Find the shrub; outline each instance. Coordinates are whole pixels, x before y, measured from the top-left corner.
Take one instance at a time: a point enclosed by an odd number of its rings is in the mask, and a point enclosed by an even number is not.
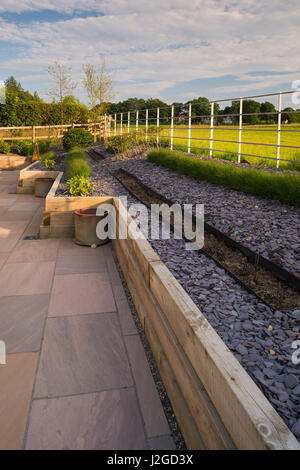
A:
[[[106,146],[106,150],[109,152],[114,153],[120,153],[125,151],[129,149],[136,144],[135,134],[127,134],[123,135],[113,136],[108,138],[108,142]]]
[[[55,158],[56,156],[54,152],[49,152],[45,154],[44,154],[42,158],[42,160],[46,168],[50,169],[50,170],[54,168],[55,164]]]
[[[92,192],[94,188],[93,188],[91,184],[88,180],[88,178],[81,176],[74,176],[67,181],[68,188],[69,186],[69,191],[72,196],[84,196]]]
[[[51,140],[49,139],[45,139],[47,140],[39,140],[38,143],[40,154],[44,154],[44,153],[48,152],[50,146]]]
[[[78,176],[87,178],[91,175],[91,170],[87,162],[86,156],[83,150],[79,148],[73,148],[69,153],[66,160],[66,174],[68,179],[73,178],[71,177]]]
[[[63,146],[66,150],[69,150],[75,147],[81,147],[83,148],[88,146],[92,144],[93,142],[93,137],[91,133],[87,130],[82,128],[70,128],[64,135],[62,140]]]
[[[265,198],[276,199],[284,203],[300,206],[300,176],[286,173],[273,173],[266,171],[257,169],[238,167],[234,165],[228,165],[220,162],[204,160],[194,157],[190,157],[174,151],[162,150],[150,152],[147,157],[149,161],[156,163],[171,169],[179,173],[187,175],[248,193],[254,194]]]
[[[8,143],[2,139],[0,141],[0,153],[6,154],[10,152],[10,147],[9,143]]]
[[[32,142],[28,141],[19,141],[17,144],[17,153],[20,155],[24,156],[28,156],[33,154],[33,146]]]

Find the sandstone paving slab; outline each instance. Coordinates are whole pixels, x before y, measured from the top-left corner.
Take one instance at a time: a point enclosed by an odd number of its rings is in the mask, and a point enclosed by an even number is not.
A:
[[[135,393],[132,389],[105,391],[98,393],[86,394],[77,396],[38,400],[33,401],[25,449],[43,450],[47,449],[60,450],[141,450],[146,449],[146,442],[140,414]]]
[[[8,260],[8,263],[28,262],[41,261],[54,261],[56,260],[59,243],[59,241],[55,239],[47,239],[43,240],[20,240],[15,247]]]
[[[10,450],[21,449],[25,431],[27,417],[29,409],[38,357],[38,353],[27,353],[23,354],[7,354],[7,363],[0,366],[0,450]]]
[[[97,273],[76,274],[60,275],[55,275],[49,309],[49,316],[57,316],[96,313],[111,312],[116,311],[116,306],[114,300],[111,286],[106,273]]]
[[[149,437],[151,437],[170,434],[170,429],[163,410],[160,400],[149,366],[142,344],[138,335],[126,336],[125,341],[128,352],[137,391],[144,420],[146,432]]]
[[[21,235],[19,232],[19,234],[15,233],[11,234],[8,234],[8,230],[6,233],[6,237],[4,232],[3,230],[1,234],[0,232],[0,253],[7,253],[12,251],[15,247]]]
[[[150,450],[175,450],[176,448],[174,441],[170,435],[169,436],[165,436],[155,437],[148,439],[149,446]]]
[[[92,256],[96,256],[100,257],[104,260],[103,247],[101,246],[95,248],[92,248],[88,246],[84,246],[78,245],[70,238],[65,238],[60,240],[60,244],[59,249],[58,256],[74,256],[81,255]]]
[[[70,255],[66,256],[61,256],[57,261],[55,274],[71,274],[90,273],[103,272],[107,270],[106,262],[104,258],[97,256],[93,256],[79,255],[77,256]]]
[[[17,210],[19,211],[13,210],[8,210],[4,208],[0,208],[0,222],[5,221],[22,221],[27,220],[25,221],[30,221],[33,216],[35,211],[29,211]]]
[[[47,315],[49,300],[49,294],[44,295],[34,295],[6,297],[0,297],[0,338],[5,341],[7,353],[26,352],[38,351],[40,348],[45,320]]]
[[[24,200],[19,200],[17,201],[9,207],[8,211],[29,211],[33,212],[33,211],[37,210],[41,203],[32,201],[24,202],[22,201]]]
[[[0,273],[0,296],[28,295],[41,294],[47,294],[50,292],[55,266],[55,262],[35,262],[31,263],[6,263]]]
[[[132,387],[132,379],[124,345],[122,339],[116,314],[100,314],[96,315],[83,315],[67,317],[51,318],[47,319],[40,362],[36,380],[34,397],[51,397],[99,391],[116,388]]]
[[[132,315],[127,299],[125,300],[120,300],[116,299],[116,302],[120,320],[121,328],[124,335],[128,335],[137,334],[137,331]]]

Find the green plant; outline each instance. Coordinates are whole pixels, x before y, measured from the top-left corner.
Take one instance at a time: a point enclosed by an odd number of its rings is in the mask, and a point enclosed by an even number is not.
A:
[[[70,150],[75,147],[83,147],[81,148],[87,147],[93,143],[93,137],[91,133],[87,130],[82,128],[72,128],[65,132],[65,133],[62,140],[63,146],[66,150]]]
[[[135,134],[131,134],[119,135],[110,137],[108,138],[108,142],[106,145],[106,149],[108,152],[115,153],[120,153],[125,151],[129,149],[133,146],[136,145],[136,138]]]
[[[206,160],[202,160],[196,157],[190,157],[175,151],[163,150],[149,152],[147,159],[150,161],[171,169],[179,173],[195,177],[207,181],[267,198],[276,199],[284,203],[300,206],[300,175],[285,173],[274,173],[258,169],[239,167],[222,163],[220,161]]]
[[[10,152],[10,147],[9,143],[8,143],[2,139],[0,141],[0,153],[6,154]]]
[[[69,186],[69,191],[72,196],[84,196],[91,193],[94,189],[91,184],[86,177],[82,176],[74,176],[67,181],[68,188]]]
[[[68,154],[66,161],[66,173],[68,180],[74,176],[81,176],[87,178],[91,175],[91,170],[87,162],[86,155],[82,149],[78,148],[73,148]]]
[[[42,160],[44,164],[46,167],[47,168],[51,170],[54,168],[55,164],[55,158],[56,156],[54,152],[48,152],[42,156]]]
[[[48,152],[50,146],[51,140],[49,139],[45,139],[47,140],[38,140],[38,143],[40,154],[44,154],[44,153]]]
[[[19,141],[17,144],[17,153],[20,155],[24,156],[28,156],[33,154],[33,146],[32,142],[28,141]]]

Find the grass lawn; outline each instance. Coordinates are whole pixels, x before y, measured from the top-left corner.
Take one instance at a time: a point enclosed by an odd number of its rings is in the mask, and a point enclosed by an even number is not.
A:
[[[176,151],[164,150],[157,150],[149,153],[148,160],[152,162],[174,170],[180,173],[201,179],[206,181],[263,197],[278,200],[283,203],[291,204],[300,207],[300,175],[285,173],[277,173],[251,168],[247,168],[230,165],[214,160],[203,160],[196,158],[192,158]]]

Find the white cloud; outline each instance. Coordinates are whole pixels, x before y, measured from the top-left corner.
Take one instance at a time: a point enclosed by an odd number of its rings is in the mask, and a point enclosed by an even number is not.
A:
[[[179,83],[204,78],[232,75],[251,82],[232,87],[228,86],[209,91],[211,97],[222,92],[246,92],[259,87],[278,86],[295,76],[290,72],[299,69],[297,60],[300,43],[298,28],[300,17],[300,5],[298,0],[260,0],[239,0],[191,0],[187,3],[177,0],[167,0],[163,2],[156,0],[64,0],[26,0],[19,2],[12,0],[1,0],[0,11],[18,12],[50,9],[62,12],[87,11],[104,13],[102,17],[73,18],[67,21],[59,21],[55,23],[37,22],[28,25],[12,24],[0,19],[0,36],[22,47],[22,55],[7,60],[1,64],[4,70],[20,70],[23,77],[44,75],[48,65],[57,59],[72,65],[75,79],[79,81],[82,73],[82,64],[89,61],[99,65],[102,55],[106,56],[108,66],[113,70],[120,99],[127,96],[161,96],[163,92]],[[276,72],[285,72],[286,76],[278,75],[267,76],[250,76],[246,74],[265,70]],[[193,90],[187,90],[184,95],[190,96]]]

